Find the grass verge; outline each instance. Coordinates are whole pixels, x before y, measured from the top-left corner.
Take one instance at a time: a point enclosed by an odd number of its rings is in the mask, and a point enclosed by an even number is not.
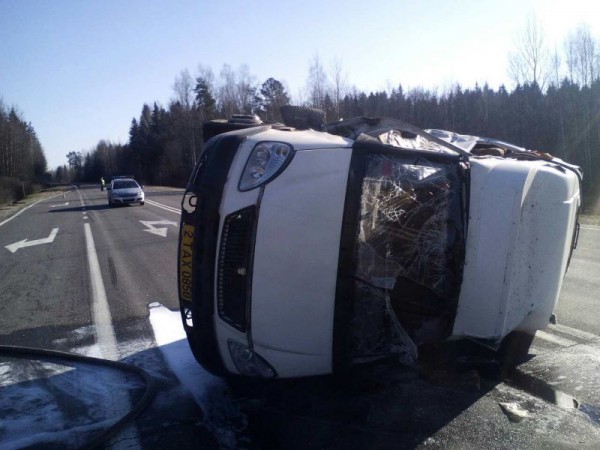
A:
[[[15,214],[19,211],[31,204],[37,201],[54,196],[55,195],[66,192],[72,189],[71,186],[58,186],[60,187],[55,187],[32,194],[21,200],[14,202],[0,205],[0,222],[2,222]]]

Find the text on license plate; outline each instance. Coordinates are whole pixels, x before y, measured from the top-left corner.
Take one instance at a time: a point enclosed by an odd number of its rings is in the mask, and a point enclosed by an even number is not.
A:
[[[194,235],[195,229],[193,225],[183,224],[180,246],[179,276],[180,286],[180,295],[183,300],[192,301],[192,262]]]

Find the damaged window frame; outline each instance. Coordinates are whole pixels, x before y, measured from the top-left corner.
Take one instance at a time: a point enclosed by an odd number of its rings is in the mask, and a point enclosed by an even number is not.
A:
[[[440,308],[438,318],[446,321],[442,332],[430,340],[443,340],[451,335],[462,279],[468,218],[469,188],[469,153],[411,125],[389,119],[373,119],[369,122],[361,117],[347,123],[333,124],[328,131],[334,134],[340,134],[355,140],[348,178],[340,246],[337,287],[335,301],[333,348],[333,371],[338,372],[346,370],[349,366],[394,355],[403,363],[410,364],[418,358],[417,346],[428,340],[416,337],[415,328],[405,324],[406,315],[394,312],[403,302],[391,302],[391,296],[395,286],[383,286],[362,278],[359,273],[358,252],[362,243],[360,237],[364,211],[365,184],[369,181],[369,165],[379,159],[401,167],[434,167],[445,172],[442,177],[452,178],[452,185],[446,190],[448,205],[444,222],[450,221],[450,216],[454,216],[458,231],[453,247],[459,258],[453,264],[456,275],[447,303]],[[393,175],[379,179],[379,184],[401,182],[400,176],[395,179]],[[364,299],[368,290],[372,300]],[[377,330],[377,338],[370,332]],[[373,301],[378,303],[374,308]]]

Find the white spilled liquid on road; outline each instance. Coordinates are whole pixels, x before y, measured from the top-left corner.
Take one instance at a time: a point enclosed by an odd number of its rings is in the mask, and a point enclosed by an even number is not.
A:
[[[183,327],[180,311],[171,311],[158,303],[153,303],[149,305],[150,311],[150,322],[154,332],[156,343],[169,366],[180,382],[188,391],[202,410],[204,414],[204,423],[217,440],[221,448],[238,449],[237,434],[247,426],[247,421],[230,395],[228,386],[223,380],[210,374],[198,364],[190,350]]]

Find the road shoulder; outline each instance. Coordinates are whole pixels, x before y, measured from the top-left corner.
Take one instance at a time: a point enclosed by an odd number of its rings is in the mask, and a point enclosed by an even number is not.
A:
[[[24,209],[38,202],[67,192],[73,188],[70,186],[65,186],[63,187],[53,188],[36,193],[28,196],[24,199],[12,203],[0,205],[0,225],[11,218]]]

